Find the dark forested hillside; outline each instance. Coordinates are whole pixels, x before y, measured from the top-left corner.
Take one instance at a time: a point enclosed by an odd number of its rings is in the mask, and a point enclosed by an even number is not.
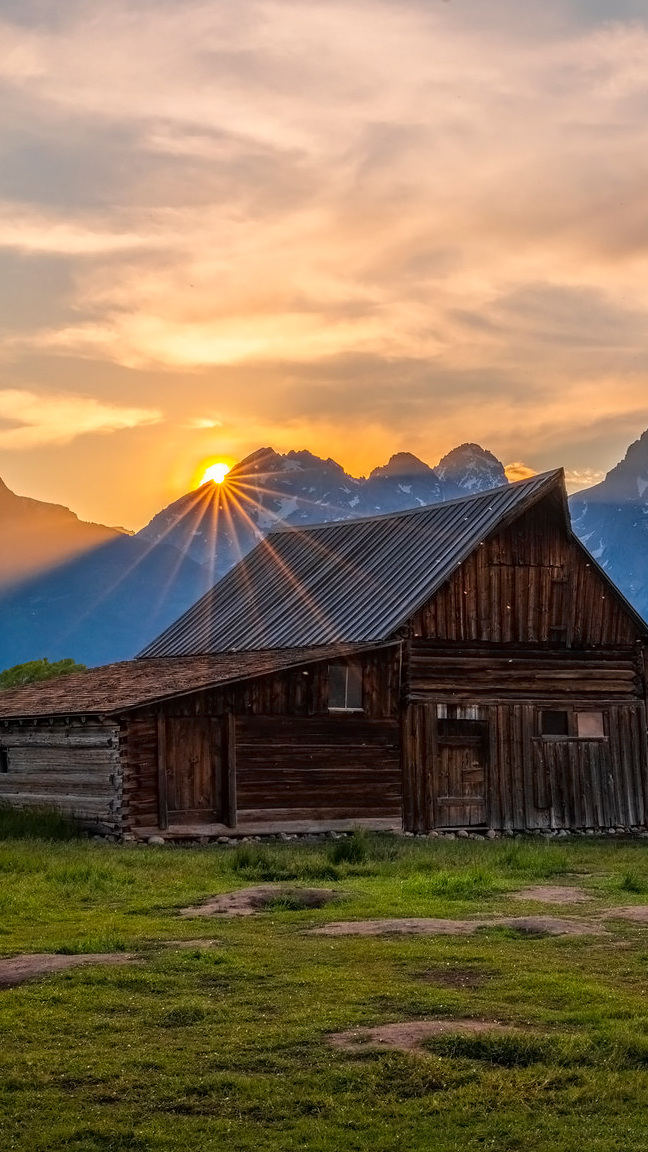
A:
[[[0,478],[0,529],[2,544],[0,551],[0,589],[12,582],[20,581],[39,571],[57,564],[123,535],[123,530],[82,521],[67,507],[17,495]]]

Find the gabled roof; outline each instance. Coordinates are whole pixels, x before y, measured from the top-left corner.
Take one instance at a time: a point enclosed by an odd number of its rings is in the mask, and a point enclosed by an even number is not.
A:
[[[486,537],[499,530],[552,491],[559,495],[568,526],[563,472],[559,469],[473,496],[388,515],[306,527],[275,530],[203,597],[145,649],[142,657],[165,657],[232,650],[243,651],[311,645],[380,642],[390,637],[428,600]]]
[[[271,673],[323,660],[345,657],[366,650],[366,646],[335,645],[314,649],[308,648],[179,658],[129,661],[112,664],[69,675],[0,692],[0,721],[7,719],[77,715],[111,715],[203,689],[251,679]]]

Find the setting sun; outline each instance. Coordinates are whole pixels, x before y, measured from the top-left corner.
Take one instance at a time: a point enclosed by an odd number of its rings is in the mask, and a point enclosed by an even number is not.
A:
[[[229,471],[231,466],[224,462],[216,462],[207,467],[200,482],[201,486],[209,481],[213,481],[219,484],[222,483]]]

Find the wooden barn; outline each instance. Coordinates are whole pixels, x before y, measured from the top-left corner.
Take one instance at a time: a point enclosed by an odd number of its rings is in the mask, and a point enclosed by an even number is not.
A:
[[[466,498],[386,516],[274,532],[135,660],[0,694],[0,802],[56,805],[111,833],[172,838],[341,829],[359,825],[381,829],[588,829],[645,827],[648,822],[648,771],[646,717],[646,625],[571,532],[562,472],[557,471]]]

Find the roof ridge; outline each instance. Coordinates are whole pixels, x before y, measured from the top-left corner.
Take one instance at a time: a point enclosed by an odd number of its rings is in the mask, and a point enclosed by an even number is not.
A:
[[[322,521],[311,524],[281,524],[274,527],[267,533],[265,538],[285,533],[306,532],[331,527],[339,527],[344,525],[361,524],[423,514],[437,508],[445,508],[485,498],[499,492],[532,485],[545,480],[559,481],[564,475],[564,469],[560,467],[519,480],[511,482],[507,485],[499,485],[483,491],[447,500],[441,500],[417,507],[407,508],[387,513],[376,513],[366,516],[356,516],[345,519]]]

